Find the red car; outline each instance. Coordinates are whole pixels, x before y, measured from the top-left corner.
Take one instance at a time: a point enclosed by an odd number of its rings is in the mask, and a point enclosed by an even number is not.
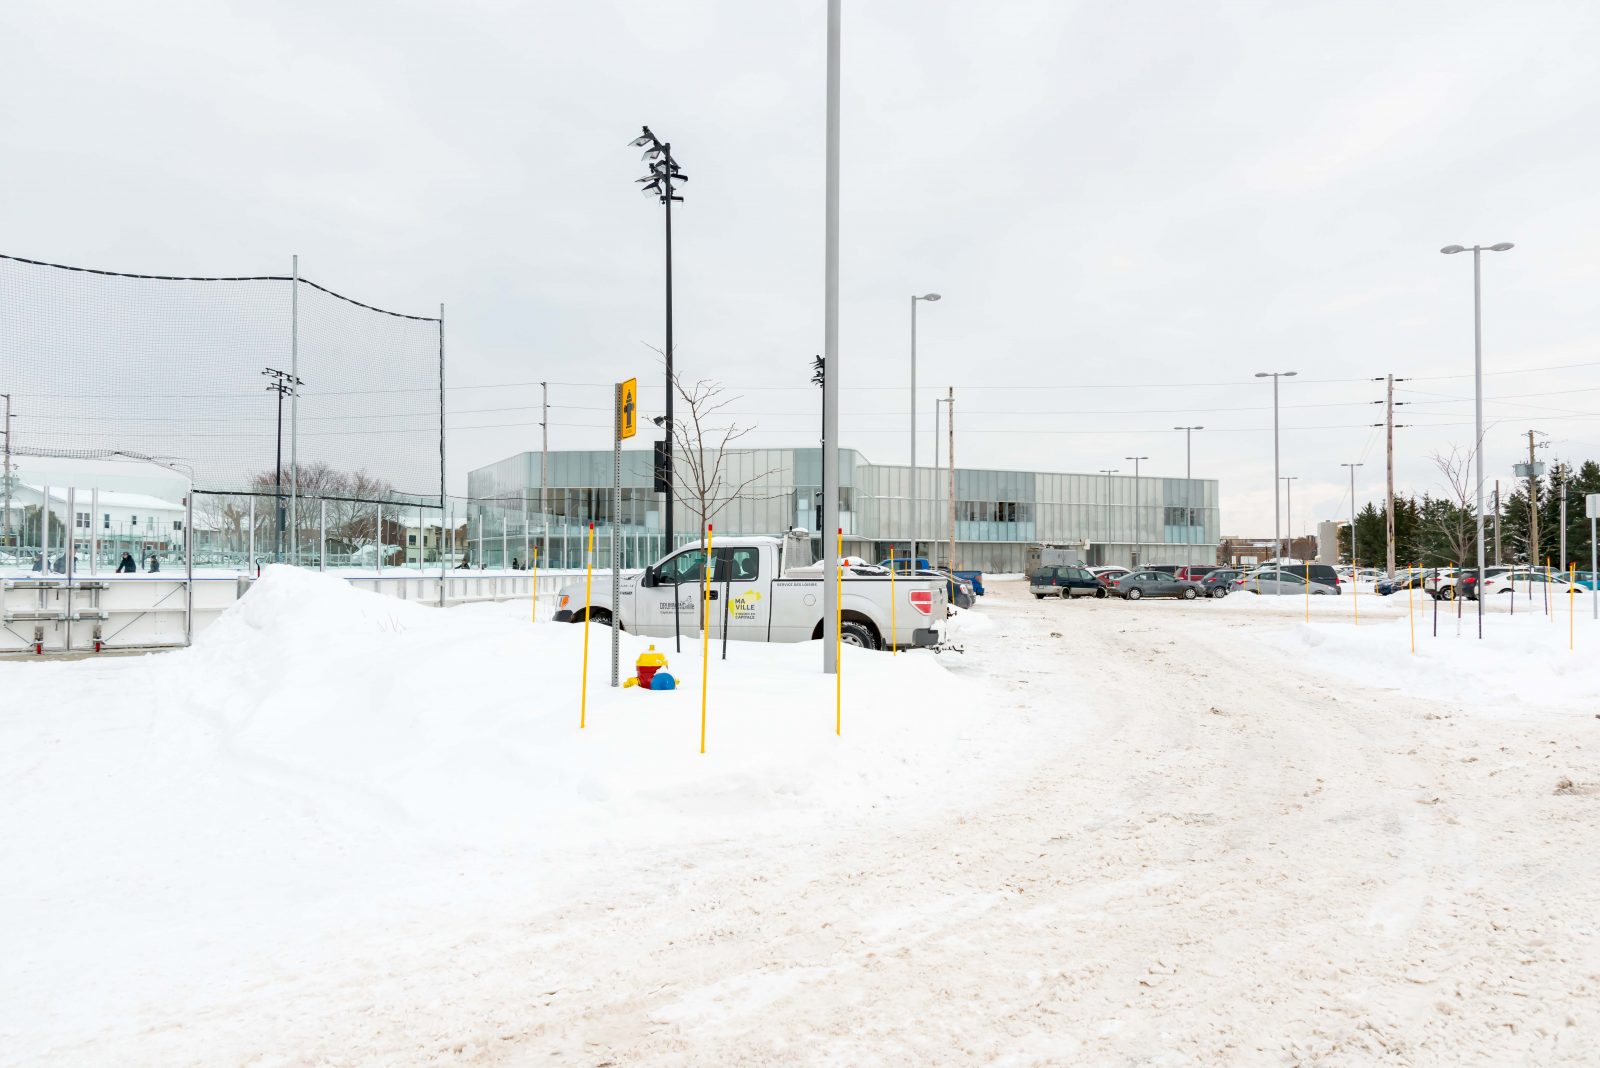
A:
[[[1183,581],[1200,582],[1209,574],[1218,569],[1220,565],[1187,565],[1178,567],[1175,573],[1175,577]]]

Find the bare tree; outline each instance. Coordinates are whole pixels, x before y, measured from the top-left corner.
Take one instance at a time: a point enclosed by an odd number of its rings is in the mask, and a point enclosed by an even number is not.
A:
[[[672,427],[677,467],[673,481],[674,498],[694,515],[701,533],[727,505],[746,496],[748,489],[770,472],[758,472],[737,482],[730,482],[728,472],[728,449],[753,428],[735,423],[726,415],[725,408],[741,398],[727,395],[720,384],[704,379],[688,383],[675,374],[672,382],[682,405]]]
[[[1448,454],[1433,453],[1432,461],[1444,479],[1447,491],[1446,496],[1435,498],[1424,496],[1422,504],[1422,525],[1425,539],[1434,541],[1438,553],[1458,565],[1464,565],[1469,559],[1476,560],[1476,539],[1475,486],[1472,475],[1473,450],[1453,446]]]

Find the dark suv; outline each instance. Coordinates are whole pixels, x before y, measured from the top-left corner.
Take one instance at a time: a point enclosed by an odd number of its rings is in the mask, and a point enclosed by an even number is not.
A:
[[[1203,595],[1208,597],[1215,598],[1226,596],[1232,589],[1234,581],[1244,572],[1229,568],[1215,567],[1207,571],[1203,577],[1199,579]]]
[[[1304,579],[1307,578],[1307,572],[1309,567],[1309,581],[1329,586],[1339,595],[1343,592],[1340,578],[1331,564],[1282,564],[1278,569]]]

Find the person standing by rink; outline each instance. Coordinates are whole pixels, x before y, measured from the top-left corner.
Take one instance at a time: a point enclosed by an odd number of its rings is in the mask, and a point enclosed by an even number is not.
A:
[[[116,573],[136,573],[137,568],[130,552],[124,552],[116,569]]]

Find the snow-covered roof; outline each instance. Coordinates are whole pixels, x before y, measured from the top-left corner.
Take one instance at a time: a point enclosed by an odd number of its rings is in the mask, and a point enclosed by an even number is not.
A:
[[[98,503],[103,506],[158,511],[183,511],[183,505],[150,495],[109,490],[98,490]],[[66,488],[50,487],[50,502],[65,505],[67,497]],[[87,506],[91,499],[89,490],[78,490],[76,504]],[[18,483],[18,487],[42,496],[43,486]]]

